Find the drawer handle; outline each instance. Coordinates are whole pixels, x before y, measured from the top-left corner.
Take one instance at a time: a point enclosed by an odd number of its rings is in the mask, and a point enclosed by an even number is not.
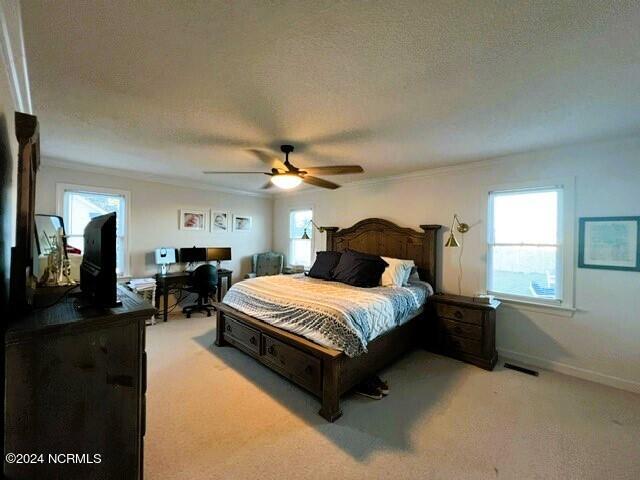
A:
[[[268,353],[275,356],[276,354],[276,350],[274,346],[272,344],[268,349]]]
[[[250,339],[250,343],[254,345],[256,345],[257,342],[255,337],[252,336]]]
[[[462,319],[463,317],[463,315],[461,311],[460,310],[456,310],[454,314],[455,317],[459,319]]]
[[[226,326],[226,330],[229,332],[233,331],[232,330],[232,329],[231,325],[227,324]]]
[[[312,367],[309,364],[305,369],[305,373],[309,375],[311,375],[313,371]]]
[[[454,328],[454,332],[457,333],[462,333],[462,328],[459,326],[455,326]]]

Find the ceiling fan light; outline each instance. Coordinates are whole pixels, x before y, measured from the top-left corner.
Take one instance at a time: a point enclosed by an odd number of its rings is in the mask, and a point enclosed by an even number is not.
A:
[[[294,174],[279,174],[271,177],[271,182],[278,187],[284,189],[291,189],[297,187],[303,181],[298,175]]]

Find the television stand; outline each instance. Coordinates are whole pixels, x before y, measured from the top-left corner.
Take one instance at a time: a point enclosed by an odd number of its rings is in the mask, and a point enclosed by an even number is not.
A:
[[[122,307],[111,309],[76,309],[76,295],[68,295],[49,308],[36,309],[14,318],[5,336],[6,368],[11,374],[6,377],[5,452],[87,452],[101,454],[102,462],[86,464],[5,464],[5,478],[62,478],[69,479],[112,478],[141,479],[145,412],[146,370],[145,337],[145,321],[155,313],[154,308],[140,297],[119,286],[118,294],[122,301]]]
[[[117,298],[115,303],[109,306],[105,305],[99,305],[95,304],[91,298],[84,295],[79,291],[78,294],[74,296],[73,305],[77,311],[89,311],[87,310],[105,311],[114,308],[123,307],[122,297],[118,294]]]

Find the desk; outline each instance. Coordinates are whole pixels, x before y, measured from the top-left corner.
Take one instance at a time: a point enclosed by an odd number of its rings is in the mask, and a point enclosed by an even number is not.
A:
[[[178,272],[163,274],[155,274],[156,286],[155,307],[158,312],[159,308],[160,296],[163,300],[163,312],[162,317],[166,323],[168,316],[168,297],[170,288],[182,288],[187,282],[192,272]],[[226,288],[229,289],[232,283],[232,271],[225,269],[218,269],[218,280],[216,296],[217,301],[220,302],[222,293],[222,280],[226,277]]]

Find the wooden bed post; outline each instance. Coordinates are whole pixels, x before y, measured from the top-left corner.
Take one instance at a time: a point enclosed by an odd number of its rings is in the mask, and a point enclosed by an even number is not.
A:
[[[426,237],[425,247],[427,251],[426,253],[428,260],[428,264],[432,266],[431,274],[429,280],[428,280],[432,287],[434,293],[438,293],[437,286],[437,266],[438,246],[437,237],[438,231],[442,225],[428,224],[419,226],[425,233]]]
[[[326,242],[325,249],[330,250],[333,248],[333,236],[339,229],[339,227],[320,227],[321,231],[327,232],[326,233]]]
[[[322,405],[319,414],[329,422],[333,422],[339,418],[342,414],[339,403],[340,395],[340,377],[339,373],[340,367],[338,359],[325,359],[323,362],[322,387]]]
[[[221,309],[216,309],[216,336],[215,345],[220,347],[228,345],[226,341],[223,336],[224,324],[223,317],[224,313],[219,310]]]

